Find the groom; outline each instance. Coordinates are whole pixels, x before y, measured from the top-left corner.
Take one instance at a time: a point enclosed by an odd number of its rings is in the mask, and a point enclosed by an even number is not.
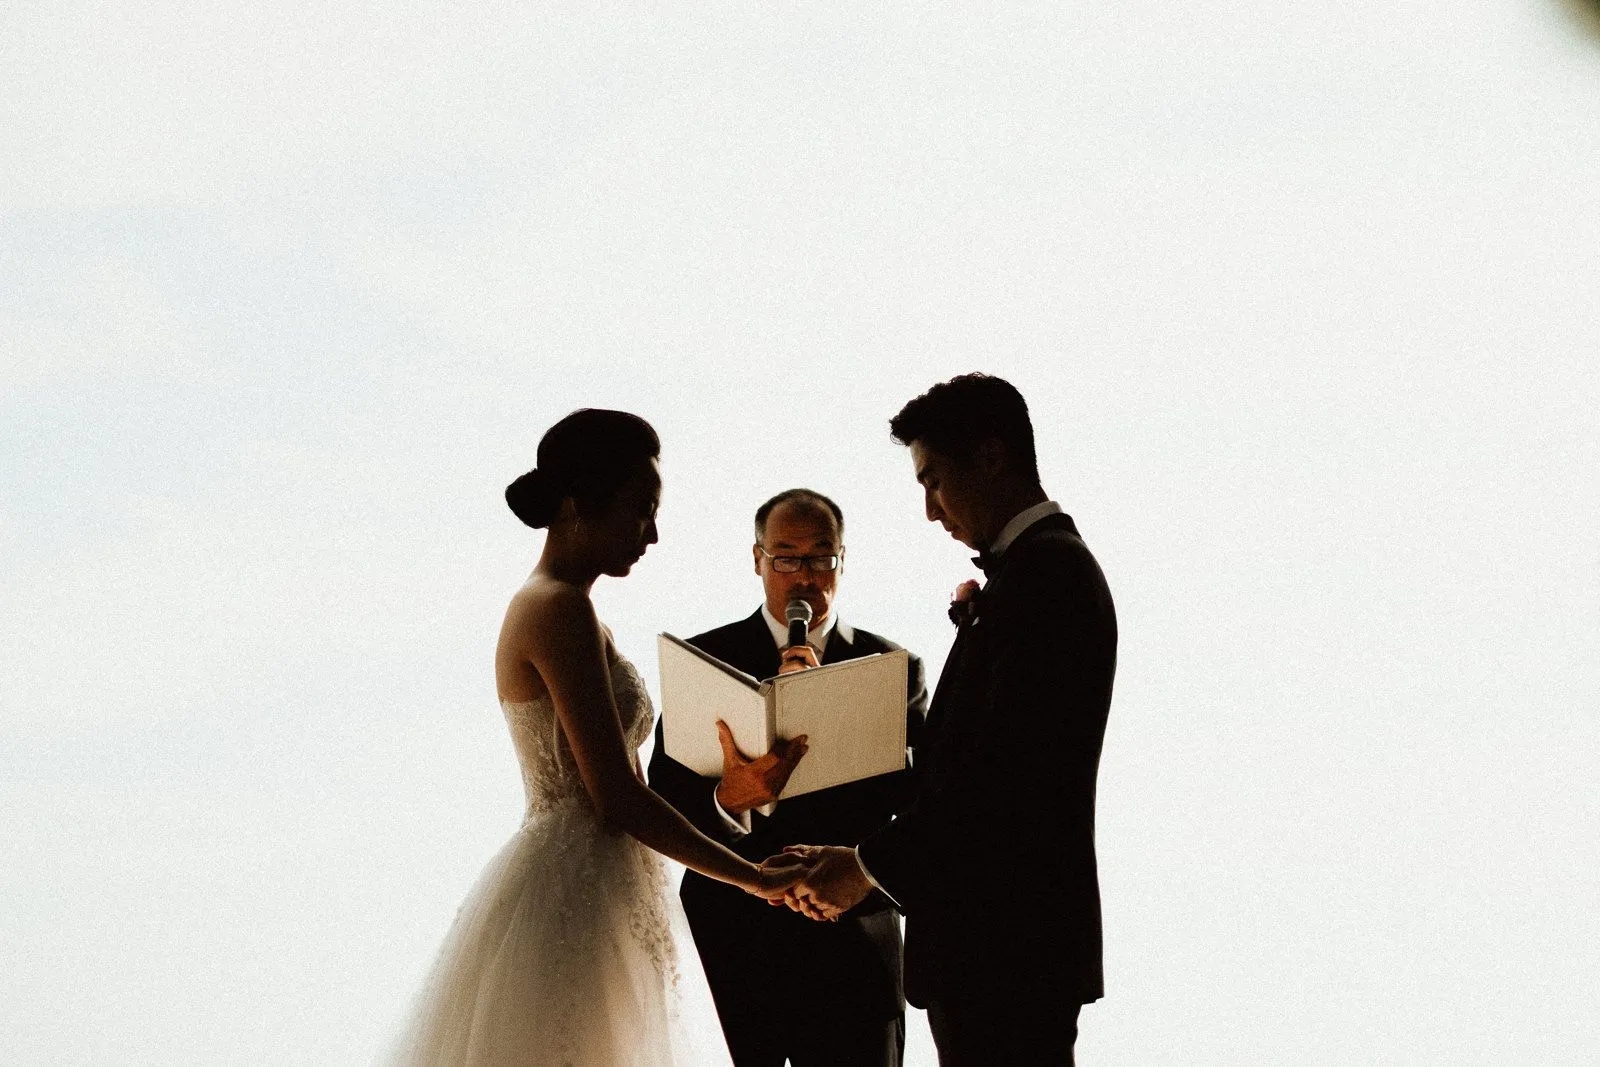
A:
[[[1094,841],[1094,802],[1098,764],[1112,692],[1117,632],[1113,605],[1104,577],[1073,523],[1040,487],[1029,415],[1021,393],[1002,379],[971,373],[935,386],[891,419],[892,437],[909,448],[929,519],[974,550],[988,580],[980,593],[951,605],[959,630],[930,706],[913,807],[856,848],[800,846],[815,865],[788,903],[814,918],[831,918],[878,887],[906,916],[904,972],[907,1000],[926,1009],[941,1065],[1072,1064],[1079,1007],[1103,995],[1101,921]]]

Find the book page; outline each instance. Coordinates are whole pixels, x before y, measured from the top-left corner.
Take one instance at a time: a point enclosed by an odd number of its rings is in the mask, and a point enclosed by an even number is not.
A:
[[[773,737],[767,706],[758,681],[668,633],[658,635],[664,749],[668,755],[701,775],[721,776],[724,763],[716,725],[718,718],[728,723],[740,751],[753,758],[769,751]]]
[[[762,685],[773,701],[776,736],[786,738],[807,734],[807,750],[779,797],[783,799],[904,768],[906,756],[906,709],[909,654],[902,649],[778,676]]]

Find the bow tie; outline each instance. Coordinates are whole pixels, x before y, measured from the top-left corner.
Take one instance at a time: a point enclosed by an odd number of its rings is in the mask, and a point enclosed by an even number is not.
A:
[[[986,577],[991,576],[993,571],[998,566],[999,557],[991,554],[986,550],[980,550],[979,554],[971,558],[972,563],[985,573]]]

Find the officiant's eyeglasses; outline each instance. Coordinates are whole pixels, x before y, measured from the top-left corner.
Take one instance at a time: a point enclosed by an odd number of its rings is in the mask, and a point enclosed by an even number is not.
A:
[[[801,557],[795,556],[781,556],[773,555],[757,544],[757,549],[770,560],[773,570],[782,573],[795,573],[806,567],[815,572],[830,572],[839,568],[840,556],[836,554]]]

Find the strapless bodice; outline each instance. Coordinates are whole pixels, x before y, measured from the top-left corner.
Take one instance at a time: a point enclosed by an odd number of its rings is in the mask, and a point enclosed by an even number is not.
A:
[[[527,815],[574,803],[592,809],[592,803],[582,782],[571,747],[561,727],[549,694],[529,701],[501,701],[517,755],[525,791]],[[642,678],[628,660],[613,651],[609,653],[611,685],[626,747],[636,773],[639,766],[638,750],[654,727],[654,709]]]
[[[550,698],[501,703],[522,769],[528,813],[467,894],[386,1067],[504,1067],[511,1064],[561,1064],[582,1067],[731,1067],[721,1028],[688,925],[662,858],[635,838],[599,823]],[[608,667],[618,719],[636,769],[639,747],[653,729],[655,714],[642,680],[631,664],[607,648]]]

